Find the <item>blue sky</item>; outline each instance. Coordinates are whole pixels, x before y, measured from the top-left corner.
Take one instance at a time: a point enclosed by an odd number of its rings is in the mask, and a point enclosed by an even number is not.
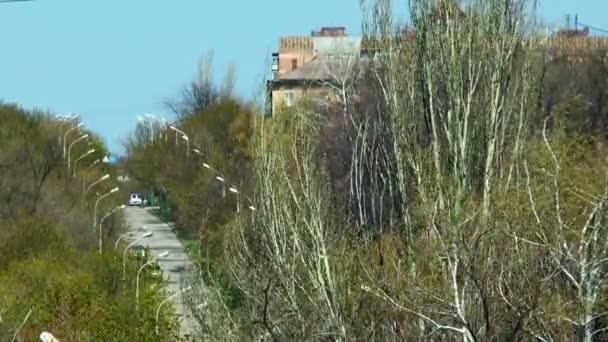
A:
[[[88,127],[102,135],[113,152],[122,152],[121,141],[135,126],[139,114],[150,113],[169,115],[161,103],[164,98],[177,96],[181,87],[194,77],[199,57],[207,50],[213,49],[218,77],[231,61],[237,68],[237,93],[249,99],[259,88],[269,54],[275,50],[279,35],[308,34],[314,28],[325,26],[346,26],[352,35],[360,32],[360,15],[357,0],[218,0],[39,0],[34,2],[0,3],[0,100],[53,111],[60,114],[79,113]],[[608,29],[608,0],[545,0],[540,13],[550,23],[563,22],[566,13],[578,13],[580,22]],[[406,0],[394,0],[398,7],[406,9]]]

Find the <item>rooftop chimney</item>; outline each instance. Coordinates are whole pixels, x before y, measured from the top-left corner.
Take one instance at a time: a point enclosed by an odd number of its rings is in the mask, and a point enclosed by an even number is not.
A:
[[[313,37],[342,37],[346,36],[345,27],[323,27],[318,31],[313,31],[312,34]]]

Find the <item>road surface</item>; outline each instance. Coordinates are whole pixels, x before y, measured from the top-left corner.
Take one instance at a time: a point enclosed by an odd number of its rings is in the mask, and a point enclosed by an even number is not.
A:
[[[125,211],[125,217],[130,230],[135,231],[140,227],[145,226],[148,232],[154,233],[151,237],[143,240],[143,244],[150,248],[152,255],[157,255],[165,251],[170,251],[169,257],[158,261],[160,267],[168,279],[168,291],[172,294],[180,290],[181,286],[183,271],[187,270],[192,264],[181,243],[169,225],[163,222],[153,215],[147,209],[136,207],[128,207]],[[192,323],[185,314],[185,309],[180,296],[176,296],[173,302],[175,310],[181,321],[182,334],[187,334],[192,336]],[[127,241],[133,241],[134,237],[131,237]],[[135,233],[134,236],[140,235],[142,233]]]

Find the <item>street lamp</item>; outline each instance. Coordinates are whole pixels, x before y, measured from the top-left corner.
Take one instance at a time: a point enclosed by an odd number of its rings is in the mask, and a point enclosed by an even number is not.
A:
[[[92,187],[110,178],[110,176],[111,175],[107,174],[103,176],[98,180],[94,182],[87,187],[85,189],[85,183],[86,181],[87,180],[83,179],[83,187],[82,202],[84,203],[87,194],[88,194]]]
[[[138,271],[136,277],[136,310],[138,310],[139,306],[139,279],[140,275],[144,268],[152,264],[155,260],[154,258],[153,258],[141,266]],[[163,259],[169,256],[170,252],[166,251],[161,253],[157,256],[157,259]]]
[[[120,188],[116,187],[112,189],[107,193],[99,197],[96,201],[94,207],[93,224],[93,228],[94,230],[97,225],[97,215],[96,217],[97,212],[97,208],[100,201],[104,198],[112,194],[117,192],[119,189]]]
[[[80,160],[91,154],[95,152],[95,149],[91,149],[79,157],[74,161],[73,170],[74,168],[73,174],[73,178],[76,178],[77,165]]]
[[[241,212],[240,211],[239,190],[235,187],[233,186],[229,188],[229,190],[230,192],[235,194],[237,198],[237,213]]]
[[[176,126],[172,125],[170,125],[170,129],[174,130],[176,133],[176,137],[175,142],[176,140],[176,145],[178,145],[178,133],[182,134],[183,135],[187,136],[187,134],[183,131],[179,130]]]
[[[253,205],[253,201],[247,196],[241,193],[236,187],[233,186],[229,188],[229,191],[233,193],[237,196],[237,214],[240,210],[240,197],[241,195],[245,197],[249,202],[250,205],[249,205],[248,209],[253,212],[254,211],[256,211],[256,207]]]
[[[58,138],[58,142],[61,147],[63,144],[63,139],[62,141],[63,136],[63,132],[61,131],[63,127],[63,125],[72,123],[71,121],[78,118],[77,114],[72,116],[62,115],[56,115],[56,118],[59,122],[59,128],[60,132]],[[65,158],[65,148],[63,148],[63,154]]]
[[[65,132],[63,139],[63,158],[65,161],[66,155],[66,146],[67,136],[73,131],[81,127],[85,123],[80,122],[75,126],[72,127]]]
[[[103,247],[103,223],[106,219],[119,210],[125,209],[127,205],[122,205],[115,208],[105,215],[104,215],[100,221],[99,226],[99,242],[98,240],[99,246],[99,253],[102,253]]]
[[[225,197],[226,193],[225,192],[225,179],[221,176],[216,176],[215,179],[221,183],[222,183],[222,197]]]
[[[133,234],[135,232],[130,231],[128,232],[127,232],[118,237],[115,243],[115,249],[118,249],[119,242],[125,237]],[[141,227],[136,230],[139,232],[143,232],[147,231],[146,225]]]
[[[100,221],[99,226],[102,226],[103,222],[110,216],[116,212],[120,210],[122,210],[126,208],[128,206],[124,205],[120,205],[113,209],[108,213],[102,217]]]
[[[126,256],[128,251],[132,246],[138,242],[142,241],[142,240],[150,237],[154,235],[153,234],[152,232],[148,232],[133,241],[126,246],[123,253],[123,275],[126,274]]]
[[[247,196],[244,197],[249,201],[250,205],[249,205],[248,209],[253,212],[254,211],[256,211],[256,207],[253,205],[253,201]]]
[[[87,134],[85,134],[83,135],[71,143],[68,148],[67,157],[67,165],[68,175],[69,175],[71,160],[71,150],[74,145],[80,141],[87,139],[90,136]]]
[[[218,181],[222,183],[222,196],[225,197],[225,180],[223,176],[220,171],[212,167],[207,163],[203,162],[202,164],[205,168],[213,171],[217,174],[219,174],[214,178]]]
[[[96,165],[101,162],[101,159],[99,159],[95,160],[92,164],[91,162],[91,165],[89,165],[89,168],[91,168],[95,166]]]
[[[108,173],[101,177],[101,178],[94,182],[89,185],[84,192],[83,196],[83,200],[85,196],[91,189],[91,188],[106,180],[110,178],[110,175]],[[98,160],[99,162],[99,159]]]
[[[159,335],[159,330],[158,321],[161,307],[168,301],[192,289],[192,287],[188,287],[179,291],[163,300],[158,306],[156,312],[155,325],[155,329],[156,335]]]
[[[182,135],[182,139],[186,141],[187,145],[187,157],[189,157],[190,146],[189,143],[189,137],[186,135]]]

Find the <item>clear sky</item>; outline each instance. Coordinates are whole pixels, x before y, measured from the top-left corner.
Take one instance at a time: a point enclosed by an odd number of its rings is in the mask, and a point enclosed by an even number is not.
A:
[[[199,57],[209,48],[214,51],[218,76],[231,61],[237,66],[237,93],[249,99],[258,89],[270,55],[276,48],[279,35],[309,34],[312,29],[324,26],[346,26],[351,35],[360,33],[360,14],[357,0],[146,0],[40,0],[31,2],[0,3],[0,100],[53,111],[62,114],[76,113],[81,115],[87,127],[102,135],[113,152],[122,152],[121,139],[127,136],[137,122],[137,116],[146,113],[169,114],[162,104],[164,98],[177,96],[181,87],[194,77]],[[544,0],[540,14],[550,23],[563,22],[566,14],[578,13],[580,22],[608,29],[608,0]],[[406,9],[406,0],[394,0],[398,7]]]

